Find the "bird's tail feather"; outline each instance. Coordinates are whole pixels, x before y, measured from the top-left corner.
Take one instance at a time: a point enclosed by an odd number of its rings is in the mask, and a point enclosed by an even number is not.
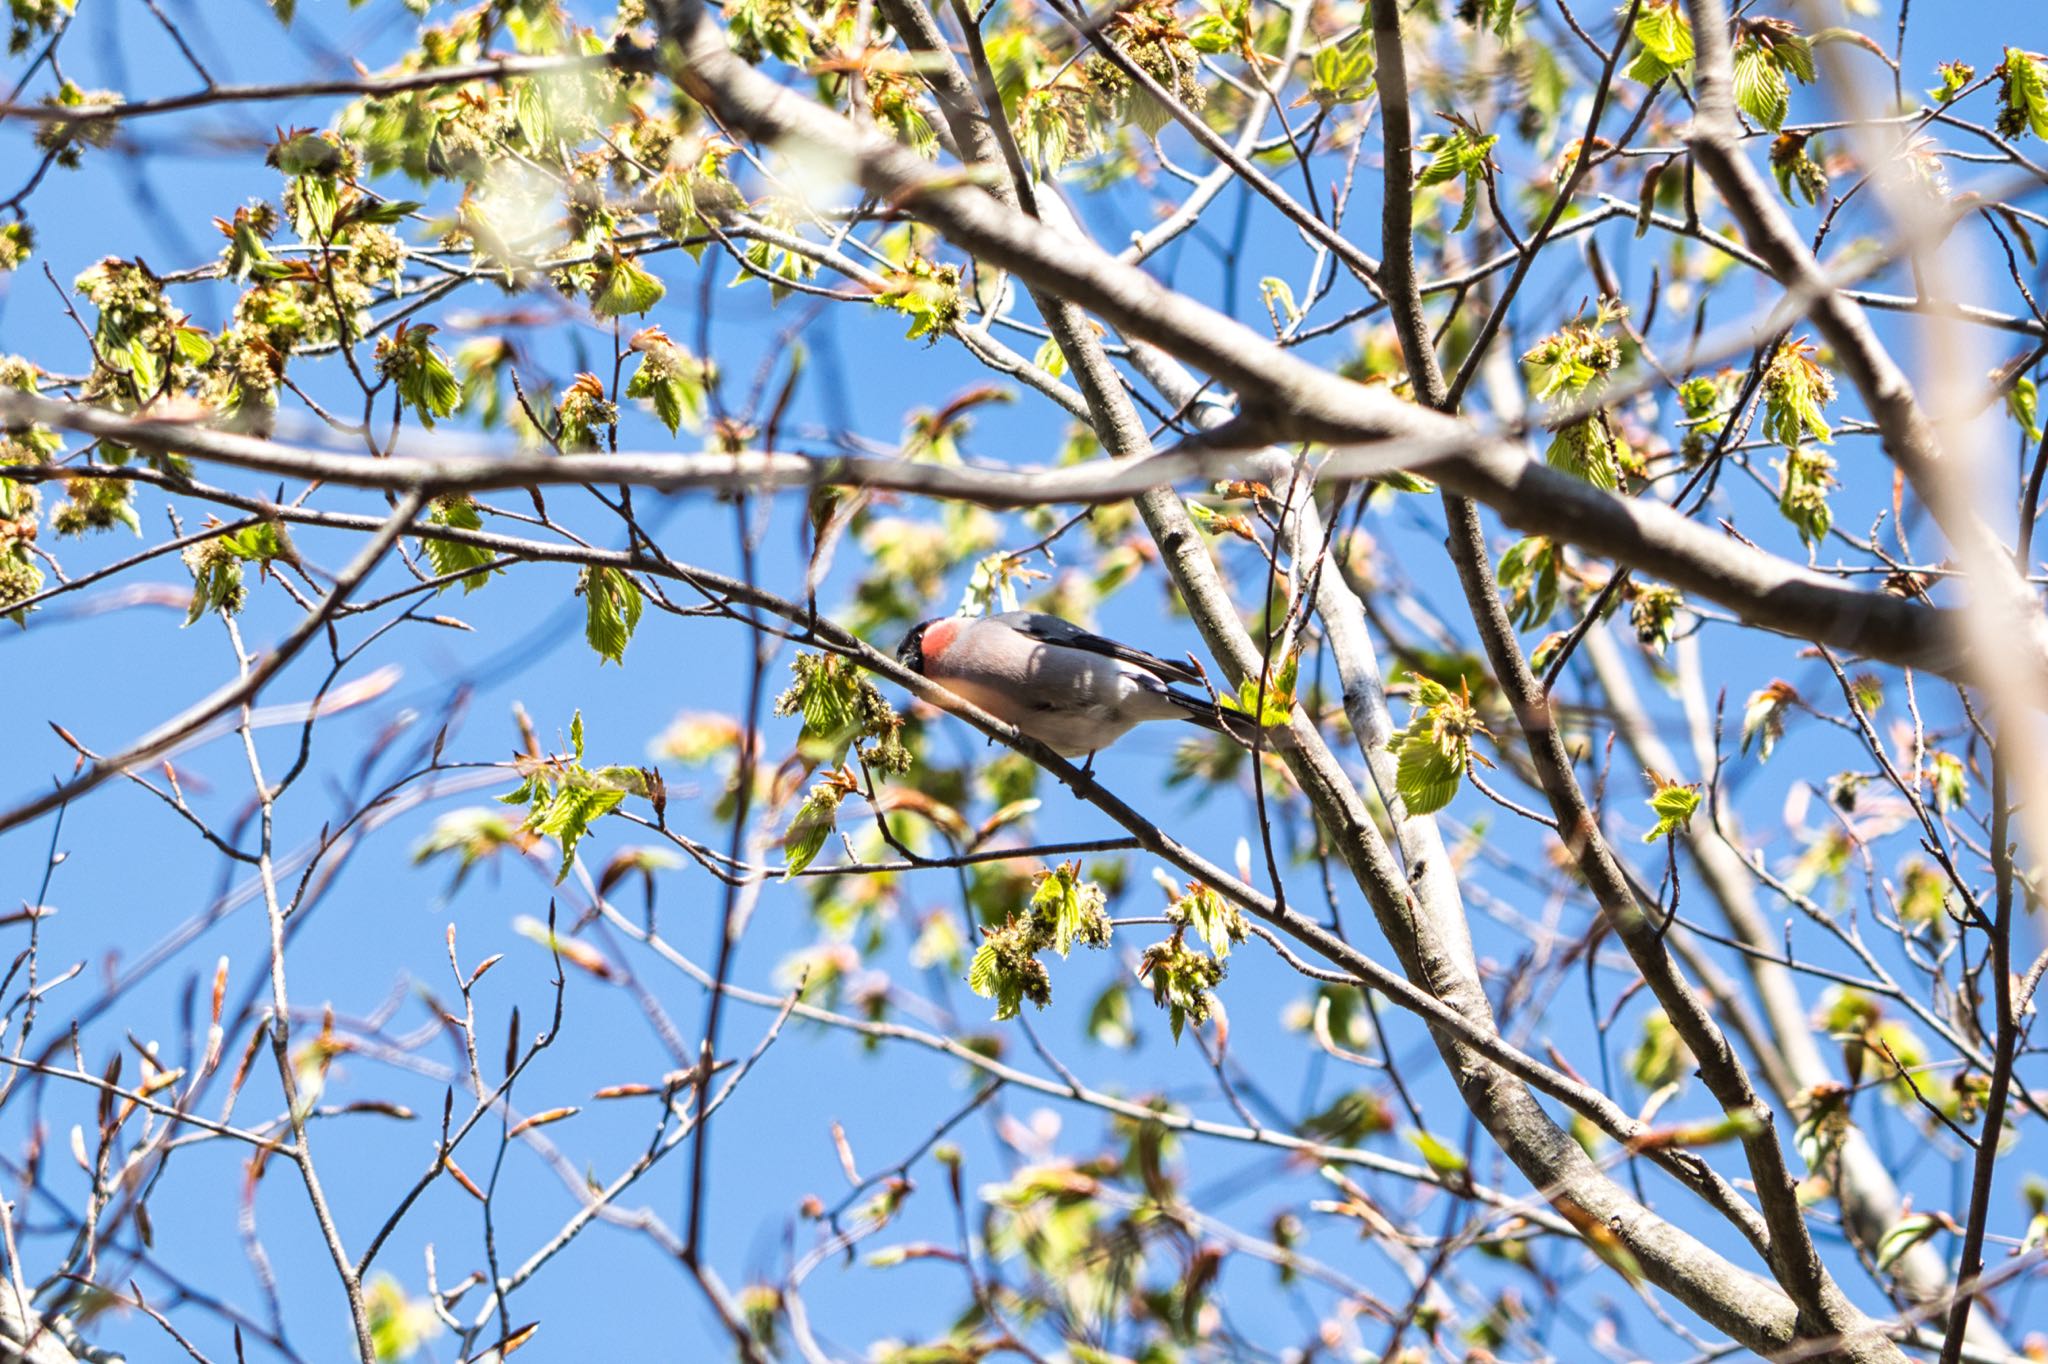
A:
[[[1164,693],[1182,712],[1181,718],[1231,738],[1247,748],[1262,747],[1268,750],[1291,749],[1297,745],[1288,725],[1265,726],[1263,736],[1253,717],[1221,706],[1205,697],[1200,697],[1168,688]]]

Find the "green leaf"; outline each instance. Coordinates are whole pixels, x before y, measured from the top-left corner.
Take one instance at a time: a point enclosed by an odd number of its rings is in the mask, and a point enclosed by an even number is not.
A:
[[[1875,1267],[1880,1273],[1889,1271],[1904,1254],[1914,1246],[1926,1241],[1943,1229],[1942,1219],[1934,1213],[1916,1213],[1904,1217],[1883,1234],[1875,1250]]]
[[[144,397],[155,396],[162,384],[163,368],[157,356],[140,335],[129,341],[123,353],[127,361],[136,391]]]
[[[1546,400],[1558,397],[1576,398],[1600,391],[1623,362],[1622,342],[1609,330],[1625,313],[1619,306],[1604,300],[1592,319],[1580,316],[1546,336],[1524,354],[1521,361],[1535,371],[1531,381],[1537,399]]]
[[[240,566],[232,557],[223,557],[208,564],[195,578],[195,585],[184,626],[190,626],[210,610],[225,616],[237,613],[247,597]]]
[[[583,766],[584,730],[580,710],[573,714],[568,734],[571,754],[525,765],[527,777],[515,790],[497,798],[502,803],[528,807],[521,830],[555,839],[563,851],[556,881],[565,879],[574,862],[577,846],[595,820],[615,809],[628,795],[651,796],[649,775],[640,768],[609,766],[591,772]]]
[[[1222,708],[1254,719],[1263,728],[1284,727],[1292,721],[1299,665],[1299,653],[1291,653],[1263,679],[1257,675],[1250,675],[1241,680],[1236,697],[1226,696],[1219,698]]]
[[[1604,418],[1596,415],[1569,424],[1557,431],[1546,450],[1545,459],[1549,465],[1606,491],[1614,491],[1619,487],[1620,469],[1617,448]]]
[[[1168,919],[1189,924],[1219,961],[1228,957],[1232,944],[1245,941],[1249,932],[1249,926],[1242,913],[1210,886],[1191,882],[1186,893],[1167,910]]]
[[[419,864],[447,854],[456,854],[460,858],[452,886],[459,887],[475,864],[506,848],[516,846],[517,828],[490,807],[473,807],[451,812],[440,817],[430,832],[413,850],[413,862]]]
[[[1481,0],[1478,20],[1482,25],[1489,26],[1497,39],[1504,44],[1512,44],[1515,19],[1517,15],[1517,0]]]
[[[1683,595],[1675,588],[1661,584],[1633,584],[1635,589],[1630,611],[1630,622],[1640,642],[1647,648],[1661,654],[1670,642],[1677,622],[1677,613],[1684,604]]]
[[[212,339],[203,329],[192,326],[179,326],[173,333],[173,343],[179,358],[187,364],[198,366],[206,364],[212,357],[215,351],[215,345]]]
[[[2041,57],[2009,46],[1997,73],[2000,77],[2000,110],[1995,124],[2001,137],[2017,138],[2030,131],[2038,138],[2048,139],[2048,68]]]
[[[1519,629],[1530,630],[1542,627],[1556,611],[1559,599],[1563,549],[1555,542],[1543,537],[1530,537],[1519,541],[1503,553],[1497,572],[1497,583],[1510,592],[1509,614]]]
[[[30,254],[35,254],[35,228],[27,223],[8,223],[0,226],[0,272],[16,270],[28,262]]]
[[[1431,1169],[1441,1175],[1461,1175],[1468,1169],[1467,1163],[1461,1154],[1430,1132],[1420,1128],[1410,1131],[1409,1137]]]
[[[1426,733],[1409,730],[1399,741],[1396,779],[1398,792],[1410,815],[1431,814],[1448,806],[1455,795],[1463,775],[1462,754],[1455,750],[1447,751]]]
[[[331,135],[309,130],[301,130],[281,136],[266,155],[266,163],[287,176],[297,178],[308,174],[333,175],[346,170],[348,161],[340,142]]]
[[[343,215],[344,222],[386,226],[394,225],[422,207],[421,201],[405,200],[373,200],[366,197],[357,200]]]
[[[1283,326],[1291,325],[1298,320],[1301,314],[1290,286],[1285,280],[1274,276],[1267,276],[1260,280],[1260,292],[1268,311],[1276,315],[1276,320]]]
[[[1946,814],[1953,808],[1966,804],[1968,799],[1967,771],[1961,759],[1955,754],[1945,751],[1937,751],[1931,754],[1931,778],[1938,813]]]
[[[1428,814],[1444,808],[1452,799],[1471,757],[1470,736],[1485,730],[1465,693],[1454,694],[1441,684],[1419,675],[1415,678],[1414,709],[1407,727],[1393,742],[1397,757],[1396,781],[1398,793],[1411,814]]]
[[[1303,1133],[1326,1143],[1351,1146],[1361,1145],[1366,1139],[1392,1131],[1394,1122],[1386,1100],[1375,1092],[1361,1089],[1348,1091],[1337,1098],[1326,1108],[1302,1120],[1300,1126]]]
[[[1188,40],[1194,49],[1207,55],[1221,55],[1232,51],[1240,42],[1239,28],[1224,14],[1209,9],[1195,17],[1187,26]]]
[[[437,329],[431,325],[409,326],[401,324],[397,332],[380,340],[375,351],[379,372],[395,381],[401,401],[415,409],[423,424],[431,429],[436,419],[451,416],[460,402],[462,390],[446,354],[430,341]]]
[[[579,587],[586,600],[586,638],[601,659],[623,664],[623,656],[641,616],[643,601],[641,590],[630,575],[620,570],[602,566],[584,569]]]
[[[1028,91],[1018,104],[1012,127],[1020,152],[1030,167],[1046,178],[1057,175],[1069,155],[1071,131],[1064,95],[1059,89],[1042,87]]]
[[[1780,512],[1799,529],[1803,542],[1816,548],[1827,535],[1832,525],[1832,513],[1826,492],[1838,484],[1834,476],[1836,461],[1812,447],[1790,451],[1784,461],[1772,461],[1781,473]]]
[[[1690,64],[1696,54],[1691,24],[1677,0],[1652,0],[1639,11],[1633,29],[1633,35],[1643,46],[1643,55],[1653,60],[1658,68],[1654,76],[1646,79],[1632,68],[1629,75],[1648,84]]]
[[[1773,133],[1782,128],[1789,106],[1789,84],[1784,72],[1761,45],[1746,41],[1737,47],[1733,63],[1734,92],[1737,105]]]
[[[299,175],[293,181],[290,202],[294,227],[302,238],[309,241],[325,241],[332,238],[340,205],[339,190],[332,173],[314,171]]]
[[[857,676],[835,656],[815,657],[815,666],[797,669],[797,682],[777,700],[776,714],[801,713],[803,724],[798,746],[808,759],[834,765],[841,761],[860,729],[860,700]]]
[[[1657,824],[1644,838],[1644,843],[1653,843],[1662,838],[1672,837],[1685,830],[1703,798],[1697,786],[1660,781],[1647,802],[1657,817]]]
[[[836,766],[843,761],[849,749],[858,743],[863,762],[883,770],[900,773],[909,771],[912,758],[899,739],[903,721],[855,665],[835,655],[799,654],[790,665],[796,681],[777,697],[773,710],[776,716],[803,715],[803,728],[798,743],[798,753],[808,764]]]
[[[1033,920],[1012,918],[1000,929],[989,931],[969,966],[968,985],[979,996],[997,1001],[996,1021],[1002,1021],[1016,1016],[1026,998],[1042,1009],[1050,1000],[1050,979],[1044,967],[1034,955],[1041,943]]]
[[[435,576],[445,578],[461,573],[466,575],[460,579],[465,594],[481,589],[499,569],[485,569],[496,557],[493,552],[481,546],[428,537],[422,543]],[[457,495],[437,499],[427,518],[430,524],[465,530],[482,530],[482,522],[477,504],[466,496]],[[445,591],[454,583],[443,583],[439,590]]]
[[[1117,1050],[1128,1049],[1137,1043],[1137,1035],[1127,985],[1120,979],[1104,988],[1091,1005],[1086,1022],[1087,1034],[1098,1044]]]
[[[1945,61],[1938,64],[1937,72],[1942,84],[1927,91],[1929,102],[1938,105],[1945,105],[1957,97],[1975,79],[1975,68],[1969,64],[1959,61]]]
[[[1463,174],[1467,147],[1463,130],[1453,135],[1431,135],[1423,140],[1423,149],[1433,151],[1432,159],[1417,176],[1416,187],[1421,188],[1449,182]]]
[[[1370,97],[1374,87],[1374,54],[1372,35],[1368,28],[1362,28],[1343,42],[1325,46],[1317,52],[1312,62],[1312,79],[1308,95],[1325,108],[1340,104],[1358,102]]]
[[[673,435],[683,426],[698,430],[704,416],[708,385],[714,373],[713,367],[670,340],[656,327],[648,327],[635,334],[629,347],[643,356],[625,391],[628,397],[648,400],[661,421]]]
[[[833,832],[839,807],[849,789],[836,775],[816,783],[794,815],[784,837],[785,869],[782,879],[786,881],[799,874],[812,863]]]
[[[2042,432],[2038,419],[2038,394],[2036,384],[2029,378],[2020,377],[2008,391],[2005,399],[2008,412],[2032,441],[2041,440]]]
[[[654,276],[624,254],[614,252],[599,261],[598,274],[591,290],[592,311],[603,318],[644,313],[662,299],[666,287]]]
[[[1642,1019],[1642,1032],[1639,1042],[1629,1050],[1624,1059],[1632,1078],[1646,1090],[1655,1091],[1681,1083],[1686,1073],[1695,1066],[1693,1059],[1664,1010],[1652,1008]]]
[[[1808,337],[1780,344],[1766,370],[1762,383],[1766,402],[1765,431],[1791,452],[1809,437],[1820,444],[1832,444],[1832,430],[1823,408],[1836,397],[1836,388],[1832,375],[1819,361],[1818,353]]]
[[[1786,19],[1757,18],[1744,21],[1745,32],[1736,45],[1733,58],[1734,92],[1737,105],[1774,133],[1782,129],[1789,106],[1789,80],[1812,83],[1817,76],[1810,42]]]
[[[544,806],[537,806],[525,826],[529,830],[557,840],[561,848],[562,855],[557,881],[565,879],[573,863],[577,847],[593,821],[619,806],[627,793],[622,789],[565,784]]]
[[[1030,915],[1041,930],[1049,932],[1050,945],[1064,959],[1076,941],[1095,947],[1107,947],[1112,933],[1106,911],[1107,896],[1101,886],[1080,877],[1078,863],[1069,861],[1042,875],[1029,904]]]
[[[221,544],[239,559],[264,564],[280,559],[296,563],[296,554],[281,523],[264,521],[221,538]]]
[[[1151,985],[1156,1005],[1168,1009],[1170,1030],[1177,1043],[1188,1020],[1200,1024],[1210,1016],[1213,989],[1224,978],[1225,963],[1186,945],[1178,932],[1171,939],[1150,946],[1141,957],[1137,973]]]
[[[986,940],[978,948],[969,966],[967,981],[970,989],[980,997],[992,999],[997,997],[1000,983],[998,958],[994,940]]]
[[[936,264],[918,257],[911,257],[903,269],[890,276],[889,287],[875,296],[876,305],[899,311],[912,320],[906,339],[922,339],[933,344],[957,325],[961,317],[962,297],[959,268],[950,264]]]

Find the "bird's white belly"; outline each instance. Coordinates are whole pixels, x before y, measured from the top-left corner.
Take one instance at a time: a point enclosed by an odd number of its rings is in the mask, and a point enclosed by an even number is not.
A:
[[[1085,694],[1047,694],[1048,706],[1022,706],[1004,691],[963,678],[935,676],[934,681],[1066,757],[1080,757],[1105,747],[1142,719],[1152,717],[1127,704],[1105,703]]]

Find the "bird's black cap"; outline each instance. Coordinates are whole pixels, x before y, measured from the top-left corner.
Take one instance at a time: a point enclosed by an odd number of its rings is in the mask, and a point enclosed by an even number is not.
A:
[[[898,646],[896,657],[900,664],[910,671],[922,675],[924,670],[923,638],[932,621],[925,621],[913,627]]]

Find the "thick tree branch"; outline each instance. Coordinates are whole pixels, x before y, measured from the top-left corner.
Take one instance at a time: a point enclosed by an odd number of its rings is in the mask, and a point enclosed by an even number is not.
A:
[[[1799,1307],[1802,1337],[1849,1340],[1845,1358],[1898,1358],[1886,1342],[1854,1336],[1868,1327],[1833,1283],[1814,1246],[1767,1106],[1759,1099],[1740,1060],[1697,991],[1682,977],[1661,932],[1645,916],[1582,791],[1543,686],[1523,655],[1496,585],[1481,523],[1472,501],[1448,491],[1444,496],[1448,532],[1446,543],[1495,676],[1512,707],[1565,847],[1678,1034],[1698,1061],[1700,1076],[1726,1112],[1744,1116],[1753,1124],[1742,1143],[1771,1234],[1769,1258],[1774,1275]],[[1449,412],[1464,385],[1447,386],[1423,318],[1414,262],[1410,184],[1413,148],[1398,0],[1372,0],[1387,146],[1382,279],[1416,392],[1425,405]],[[1607,85],[1626,37],[1617,32],[1571,184],[1583,170]],[[1505,298],[1489,314],[1494,324],[1505,312]],[[1464,376],[1477,373],[1478,356],[1468,359]]]
[[[1732,543],[1666,507],[1616,498],[1531,460],[1518,444],[1475,441],[1465,425],[1306,364],[1226,317],[1164,287],[1092,245],[1024,218],[979,189],[966,188],[900,146],[864,132],[718,51],[696,51],[683,82],[718,104],[733,125],[769,143],[788,138],[817,145],[842,159],[865,190],[906,207],[985,261],[1019,274],[1050,294],[1098,313],[1128,335],[1152,341],[1238,391],[1248,415],[1267,420],[1269,436],[1323,440],[1340,446],[1397,439],[1446,454],[1427,466],[1447,486],[1501,509],[1509,522],[1538,533],[1557,531],[1599,553],[1631,561],[1685,589],[1728,605],[1759,625],[1874,657],[1960,676],[1965,664],[1952,638],[1928,637],[1873,595],[1819,587],[1812,574],[1779,572],[1768,555]],[[2009,662],[2025,674],[2048,678],[2048,642]]]

